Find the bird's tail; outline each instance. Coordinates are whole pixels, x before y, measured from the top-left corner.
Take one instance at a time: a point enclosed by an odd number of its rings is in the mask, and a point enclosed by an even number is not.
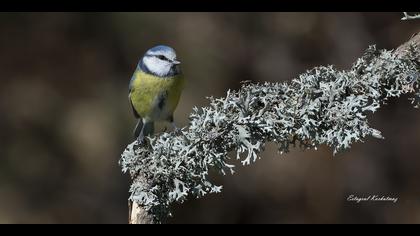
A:
[[[134,130],[134,137],[137,138],[140,136],[138,135],[142,135],[143,137],[152,135],[154,132],[154,122],[151,121],[143,122],[142,119],[138,119],[138,120],[137,124]]]

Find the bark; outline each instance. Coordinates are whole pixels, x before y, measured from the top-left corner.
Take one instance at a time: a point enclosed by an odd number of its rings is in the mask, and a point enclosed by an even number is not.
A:
[[[130,200],[129,205],[129,224],[153,224],[155,223],[152,216],[142,207],[135,202],[136,201],[132,202]]]

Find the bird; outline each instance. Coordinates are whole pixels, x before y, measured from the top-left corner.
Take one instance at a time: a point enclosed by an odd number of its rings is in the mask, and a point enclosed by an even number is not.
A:
[[[177,58],[175,50],[169,46],[163,45],[159,45],[153,47],[148,50],[139,61],[135,70],[130,80],[129,87],[129,93],[128,97],[134,116],[138,121],[134,129],[134,137],[139,144],[143,142],[145,137],[154,134],[154,123],[162,121],[169,122],[175,130],[179,130],[175,124],[173,114],[179,102],[185,83],[184,77],[180,67],[181,62]]]

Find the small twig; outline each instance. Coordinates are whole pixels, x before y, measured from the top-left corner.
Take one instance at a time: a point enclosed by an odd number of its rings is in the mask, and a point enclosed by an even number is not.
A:
[[[407,20],[420,19],[420,14],[410,15],[406,12],[403,12],[404,15],[405,16],[400,19],[403,20]]]

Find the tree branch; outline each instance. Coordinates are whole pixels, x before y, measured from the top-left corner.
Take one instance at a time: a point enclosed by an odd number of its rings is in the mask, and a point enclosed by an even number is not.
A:
[[[294,146],[298,145],[304,149],[315,149],[320,145],[329,145],[335,153],[350,147],[352,143],[362,140],[369,136],[382,138],[380,131],[370,127],[366,115],[376,112],[388,99],[406,94],[412,94],[411,100],[416,108],[420,103],[419,79],[420,59],[419,53],[420,34],[416,34],[407,42],[394,51],[377,50],[375,46],[369,47],[363,56],[357,60],[349,70],[341,71],[331,66],[316,67],[302,74],[288,83],[266,83],[260,84],[244,83],[240,91],[228,91],[226,97],[216,99],[210,97],[210,105],[199,109],[195,107],[190,115],[190,125],[179,132],[163,133],[150,138],[141,147],[135,142],[128,145],[121,157],[120,162],[123,172],[129,172],[133,180],[130,190],[131,195],[129,200],[134,202],[131,215],[130,223],[161,223],[170,215],[170,207],[174,202],[182,203],[188,196],[201,197],[207,194],[220,192],[222,188],[208,181],[208,172],[210,168],[217,170],[223,175],[227,172],[234,173],[234,165],[229,164],[228,152],[236,152],[236,156],[244,166],[255,162],[267,142],[275,142],[278,146],[280,153],[288,152],[290,145]]]

